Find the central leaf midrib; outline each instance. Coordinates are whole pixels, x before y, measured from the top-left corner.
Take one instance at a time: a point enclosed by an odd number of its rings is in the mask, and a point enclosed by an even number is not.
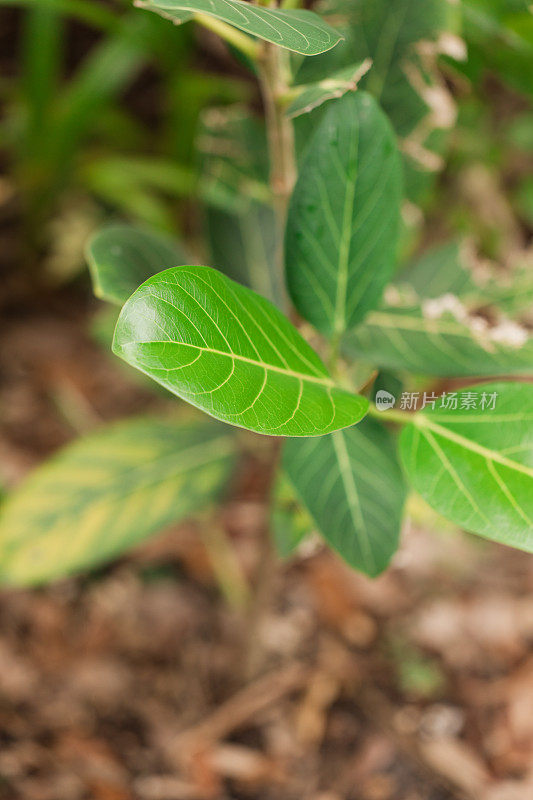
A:
[[[351,516],[354,523],[355,529],[360,531],[359,539],[361,546],[361,551],[364,560],[371,568],[375,568],[375,560],[372,551],[365,522],[362,513],[360,501],[343,433],[341,432],[333,432],[332,439],[335,453]]]
[[[533,478],[533,469],[526,466],[518,462],[508,459],[497,451],[489,449],[461,435],[454,432],[447,428],[432,421],[428,415],[416,415],[413,421],[415,425],[423,431],[424,427],[428,427],[439,435],[452,441],[468,450],[476,453],[488,461],[492,461],[503,465],[510,469],[521,472],[529,477]]]
[[[358,169],[357,160],[357,154],[359,147],[359,128],[356,128],[356,135],[352,141],[352,150],[349,157],[354,159],[352,169],[349,174],[351,179],[346,181],[341,238],[339,244],[338,274],[334,329],[337,334],[342,334],[346,326],[346,297],[351,239],[351,225],[353,216]]]
[[[323,378],[276,366],[266,362],[258,361],[236,353],[229,353],[212,348],[204,347],[183,342],[171,341],[152,341],[146,342],[130,342],[120,345],[124,349],[131,345],[137,346],[145,344],[161,344],[165,345],[174,344],[180,346],[189,347],[196,350],[226,357],[231,359],[240,361],[268,370],[274,371],[297,379],[319,384],[320,385],[341,390],[334,381],[328,378]]]

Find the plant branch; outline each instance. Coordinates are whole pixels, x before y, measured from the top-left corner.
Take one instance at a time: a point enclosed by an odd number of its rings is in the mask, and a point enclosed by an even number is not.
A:
[[[388,421],[403,425],[414,421],[414,418],[418,415],[404,411],[391,409],[379,410],[372,402],[369,407],[369,416],[373,416],[383,422],[387,422]]]
[[[287,310],[289,306],[285,286],[284,253],[284,238],[289,200],[296,180],[296,166],[293,123],[285,114],[285,99],[288,93],[290,76],[287,52],[273,44],[265,43],[258,63],[260,83],[264,103],[270,159],[270,182],[273,198],[276,221],[276,240],[275,277],[278,297],[275,298],[281,306]]]

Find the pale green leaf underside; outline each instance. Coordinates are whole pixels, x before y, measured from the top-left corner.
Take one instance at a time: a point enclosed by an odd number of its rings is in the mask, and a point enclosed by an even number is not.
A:
[[[301,166],[299,178],[291,200],[286,235],[286,264],[288,287],[296,307],[305,318],[324,333],[341,335],[359,322],[379,301],[384,287],[391,277],[396,254],[401,194],[401,169],[393,131],[387,119],[373,98],[363,92],[350,93],[330,104],[310,144]]]
[[[206,412],[229,423],[265,434],[285,436],[318,436],[358,422],[367,413],[368,400],[338,388],[315,353],[286,318],[268,301],[209,267],[183,266],[162,272],[150,279],[138,289],[125,305],[118,320],[113,347],[115,353],[177,395]]]
[[[336,72],[329,77],[313,84],[295,87],[299,92],[287,109],[286,113],[289,118],[295,118],[305,113],[309,113],[327,101],[333,99],[338,99],[348,92],[356,90],[358,82],[371,66],[371,59],[366,59]]]
[[[533,339],[529,338],[525,343],[519,346],[502,344],[493,338],[493,333],[476,331],[447,314],[439,318],[429,318],[418,308],[404,309],[386,308],[370,313],[363,324],[350,334],[346,341],[346,352],[351,356],[361,359],[379,367],[441,377],[454,376],[490,376],[533,373]]]
[[[467,530],[493,540],[533,552],[533,386],[521,383],[494,383],[470,387],[478,394],[496,392],[498,396],[494,410],[428,410],[420,414],[402,431],[400,445],[402,460],[410,480],[414,487],[433,508]]]
[[[182,22],[182,12],[187,11],[210,15],[247,33],[273,43],[279,46],[304,55],[316,55],[332,49],[343,37],[317,15],[309,11],[299,10],[283,10],[259,6],[240,0],[150,0],[142,6],[172,18],[176,12]]]
[[[113,224],[100,229],[90,240],[86,249],[86,255],[96,296],[121,306],[138,286],[155,273],[188,260],[184,252],[174,240],[162,234],[142,229],[126,224]]]
[[[205,506],[221,489],[228,477],[234,458],[234,438],[229,429],[206,418],[196,423],[172,422],[143,418],[110,425],[70,445],[42,467],[38,468],[4,503],[0,517],[0,579],[6,583],[20,585],[39,584],[106,561],[117,556],[151,534]]]
[[[283,455],[283,467],[301,501],[310,514],[325,539],[350,565],[374,577],[385,569],[397,548],[405,494],[404,482],[390,435],[380,424],[368,419],[359,425],[319,439],[295,440],[285,443]]]

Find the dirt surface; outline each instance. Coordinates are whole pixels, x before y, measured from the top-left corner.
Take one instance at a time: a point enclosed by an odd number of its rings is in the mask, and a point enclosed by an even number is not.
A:
[[[308,546],[292,561],[271,570],[252,612],[232,607],[223,597],[202,532],[192,522],[168,531],[109,568],[38,591],[3,591],[0,595],[0,798],[11,800],[219,800],[223,798],[268,800],[525,800],[533,796],[533,560],[519,553],[466,536],[435,521],[427,510],[415,506],[392,569],[375,582],[359,577],[319,545]],[[104,421],[166,405],[114,363],[87,333],[88,321],[70,307],[68,315],[57,310],[10,317],[2,339],[0,458],[3,484],[15,484],[29,468],[74,436]],[[264,479],[259,464],[243,467],[218,520],[230,541],[251,592],[258,578],[257,562],[265,558],[260,536],[265,524]]]

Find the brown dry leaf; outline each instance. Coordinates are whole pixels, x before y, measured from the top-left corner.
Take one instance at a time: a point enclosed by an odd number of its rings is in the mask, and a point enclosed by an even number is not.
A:
[[[431,768],[458,787],[468,793],[470,797],[481,799],[483,792],[490,783],[490,776],[484,764],[474,751],[465,743],[460,740],[446,737],[420,743],[420,752],[426,762]]]
[[[316,746],[322,741],[327,723],[327,713],[330,706],[339,693],[339,681],[329,673],[318,669],[311,677],[307,684],[306,692],[298,709],[296,719],[296,736],[301,743],[307,746]]]
[[[271,785],[283,779],[283,773],[275,762],[258,751],[244,746],[228,744],[222,744],[213,748],[208,755],[212,767],[217,774],[255,787],[266,784]]]
[[[173,775],[152,775],[137,779],[134,784],[134,790],[141,800],[201,800],[201,795],[196,787],[180,778]]]

